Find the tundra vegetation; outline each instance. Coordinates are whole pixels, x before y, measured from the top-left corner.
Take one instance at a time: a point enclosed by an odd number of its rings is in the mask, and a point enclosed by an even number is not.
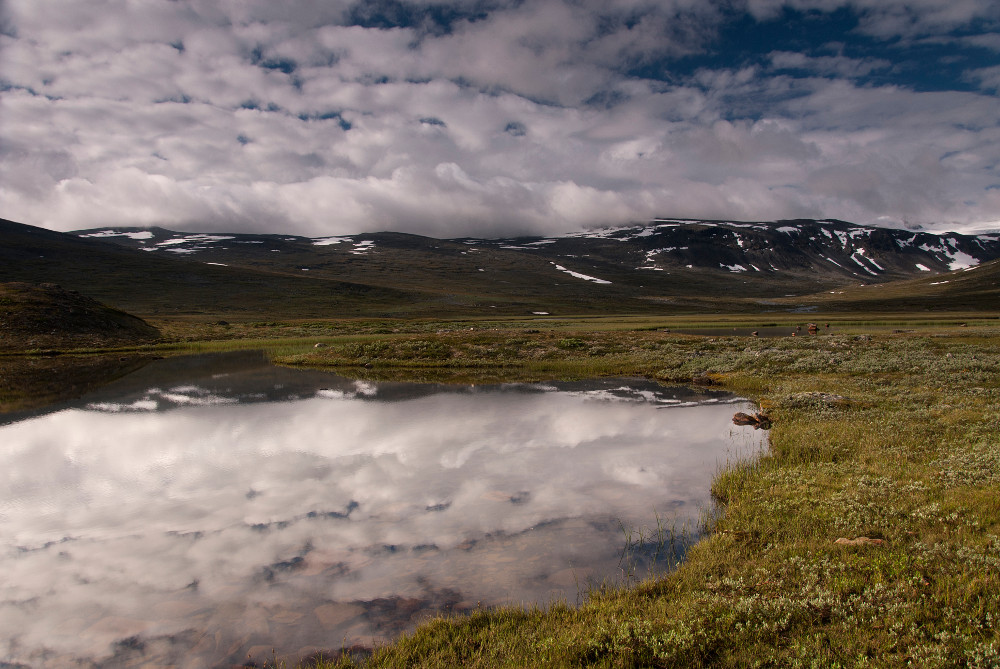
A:
[[[667,382],[716,384],[754,398],[772,419],[769,453],[755,460],[720,469],[712,490],[720,508],[705,519],[707,536],[690,550],[682,566],[666,577],[596,589],[581,607],[556,604],[544,609],[497,608],[462,617],[435,619],[363,661],[368,666],[819,666],[1000,666],[1000,494],[1000,328],[990,322],[952,323],[834,324],[829,334],[763,339],[748,337],[696,337],[648,329],[472,330],[333,341],[321,348],[278,357],[285,364],[331,366],[378,378],[401,368],[415,378],[535,378],[605,374],[643,375]],[[355,667],[359,661],[346,654],[324,666]]]
[[[755,400],[772,421],[769,452],[754,460],[721,465],[712,489],[718,508],[706,511],[704,538],[692,547],[680,567],[668,575],[595,587],[579,607],[557,602],[545,608],[483,608],[464,616],[434,618],[395,642],[364,653],[343,651],[321,662],[322,667],[729,666],[967,666],[1000,667],[1000,329],[996,314],[940,316],[808,316],[823,325],[816,336],[797,331],[795,337],[695,336],[676,331],[699,326],[759,328],[772,324],[760,317],[584,318],[477,321],[317,320],[199,324],[194,322],[150,320],[164,336],[162,343],[117,350],[116,356],[265,347],[277,363],[327,368],[360,378],[480,382],[622,375],[723,387]],[[0,365],[41,359],[43,351],[4,355]],[[91,360],[97,351],[62,351],[61,359]],[[792,331],[806,320],[785,314],[776,323]]]

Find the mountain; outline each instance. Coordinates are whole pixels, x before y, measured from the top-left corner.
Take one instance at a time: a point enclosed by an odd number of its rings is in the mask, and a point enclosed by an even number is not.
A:
[[[320,281],[261,270],[215,266],[199,262],[186,262],[173,257],[161,257],[105,241],[56,232],[0,219],[0,282],[53,283],[119,309],[146,317],[162,315],[188,315],[203,318],[225,315],[231,317],[262,318],[291,316],[316,317],[353,316],[398,311],[400,306],[425,299],[411,291],[380,288],[363,284],[331,280]]]
[[[562,236],[495,239],[442,239],[388,232],[316,238],[276,234],[190,233],[158,228],[120,227],[58,233],[0,220],[0,281],[54,282],[140,316],[183,315],[205,320],[215,317],[238,318],[458,316],[612,313],[672,313],[690,311],[755,311],[782,307],[784,297],[826,296],[833,290],[935,276],[1000,259],[1000,235],[938,234],[860,226],[837,220],[795,220],[771,222],[703,221],[660,218],[647,224],[607,228]],[[848,302],[830,302],[831,308],[850,309]],[[937,295],[931,281],[917,284]],[[953,302],[938,300],[938,308],[953,308]]]
[[[361,278],[395,285],[400,281],[394,270],[404,267],[432,277],[439,286],[443,276],[467,271],[504,274],[505,270],[537,269],[537,260],[572,268],[596,283],[640,283],[659,280],[648,272],[692,269],[750,276],[760,274],[778,280],[796,275],[879,282],[965,268],[1000,257],[1000,234],[971,236],[954,233],[938,234],[861,226],[834,220],[802,220],[755,223],[659,219],[648,225],[611,228],[555,237],[525,237],[501,239],[436,239],[400,233],[371,233],[318,238],[263,234],[197,234],[176,232],[160,228],[116,228],[73,232],[82,238],[99,238],[159,255],[175,255],[211,264],[249,266],[284,272],[318,272],[340,278]]]
[[[335,280],[464,297],[471,307],[571,308],[580,311],[639,301],[687,300],[709,298],[771,298],[812,293],[859,282],[876,283],[932,275],[973,266],[1000,257],[1000,235],[937,234],[861,226],[837,220],[796,220],[769,222],[702,221],[661,218],[646,225],[623,226],[553,237],[436,239],[401,233],[371,233],[318,238],[267,234],[194,234],[155,228],[114,228],[74,232],[80,237],[110,241],[160,257],[169,256],[202,263]]]
[[[810,296],[808,302],[818,310],[827,311],[854,310],[876,312],[897,312],[942,310],[957,311],[1000,311],[1000,260],[994,260],[943,275],[929,276],[881,284],[854,285]]]

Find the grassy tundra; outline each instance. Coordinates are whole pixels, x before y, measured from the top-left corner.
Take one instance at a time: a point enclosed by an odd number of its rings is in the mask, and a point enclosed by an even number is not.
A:
[[[983,321],[961,328],[957,322],[836,323],[829,334],[771,339],[683,336],[631,323],[566,324],[541,331],[492,328],[330,338],[323,348],[277,356],[284,364],[330,366],[361,376],[464,380],[529,379],[636,373],[669,382],[715,383],[757,399],[774,420],[767,456],[719,473],[712,490],[724,511],[678,571],[662,579],[594,593],[582,607],[555,605],[545,610],[493,609],[458,618],[433,620],[392,645],[378,649],[367,662],[372,667],[441,666],[515,667],[534,666],[1000,666],[1000,328]],[[326,666],[355,666],[347,656]]]
[[[557,604],[544,610],[484,609],[464,617],[435,619],[362,661],[346,655],[323,666],[411,667],[642,666],[1000,666],[1000,323],[983,315],[925,319],[911,315],[831,320],[820,335],[774,338],[689,336],[675,331],[698,325],[763,327],[760,317],[718,318],[712,323],[678,319],[606,318],[517,321],[305,321],[198,324],[179,321],[153,322],[171,342],[132,349],[138,354],[265,347],[280,364],[332,368],[355,377],[463,381],[533,380],[611,375],[642,375],[662,381],[719,385],[757,400],[773,419],[768,455],[718,473],[712,488],[722,511],[679,569],[662,579],[594,592],[580,608]],[[802,317],[780,316],[790,332]],[[32,360],[11,354],[0,363]]]

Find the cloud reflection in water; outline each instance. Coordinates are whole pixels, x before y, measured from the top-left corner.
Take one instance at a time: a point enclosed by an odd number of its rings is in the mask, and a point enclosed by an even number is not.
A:
[[[17,422],[0,428],[0,535],[3,541],[0,619],[2,659],[54,666],[85,657],[113,667],[137,656],[198,667],[245,659],[247,653],[274,646],[291,656],[397,634],[429,609],[459,609],[500,602],[575,601],[590,579],[614,578],[623,537],[618,525],[652,524],[655,512],[669,519],[692,519],[707,504],[710,478],[722,462],[760,448],[760,436],[728,424],[735,407],[724,403],[694,405],[644,388],[609,386],[569,391],[537,386],[498,386],[406,394],[392,402],[379,399],[379,387],[340,380],[294,401],[240,403],[219,389],[194,385],[165,387]]]

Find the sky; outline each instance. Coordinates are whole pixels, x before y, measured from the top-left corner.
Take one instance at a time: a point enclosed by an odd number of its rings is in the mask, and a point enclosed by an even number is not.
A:
[[[1000,4],[994,0],[382,0],[4,0],[0,5],[0,217],[58,230],[157,225],[187,231],[270,232],[318,236],[390,230],[444,237],[548,235],[664,217],[742,220],[837,218],[864,224],[966,231],[1000,228]]]

